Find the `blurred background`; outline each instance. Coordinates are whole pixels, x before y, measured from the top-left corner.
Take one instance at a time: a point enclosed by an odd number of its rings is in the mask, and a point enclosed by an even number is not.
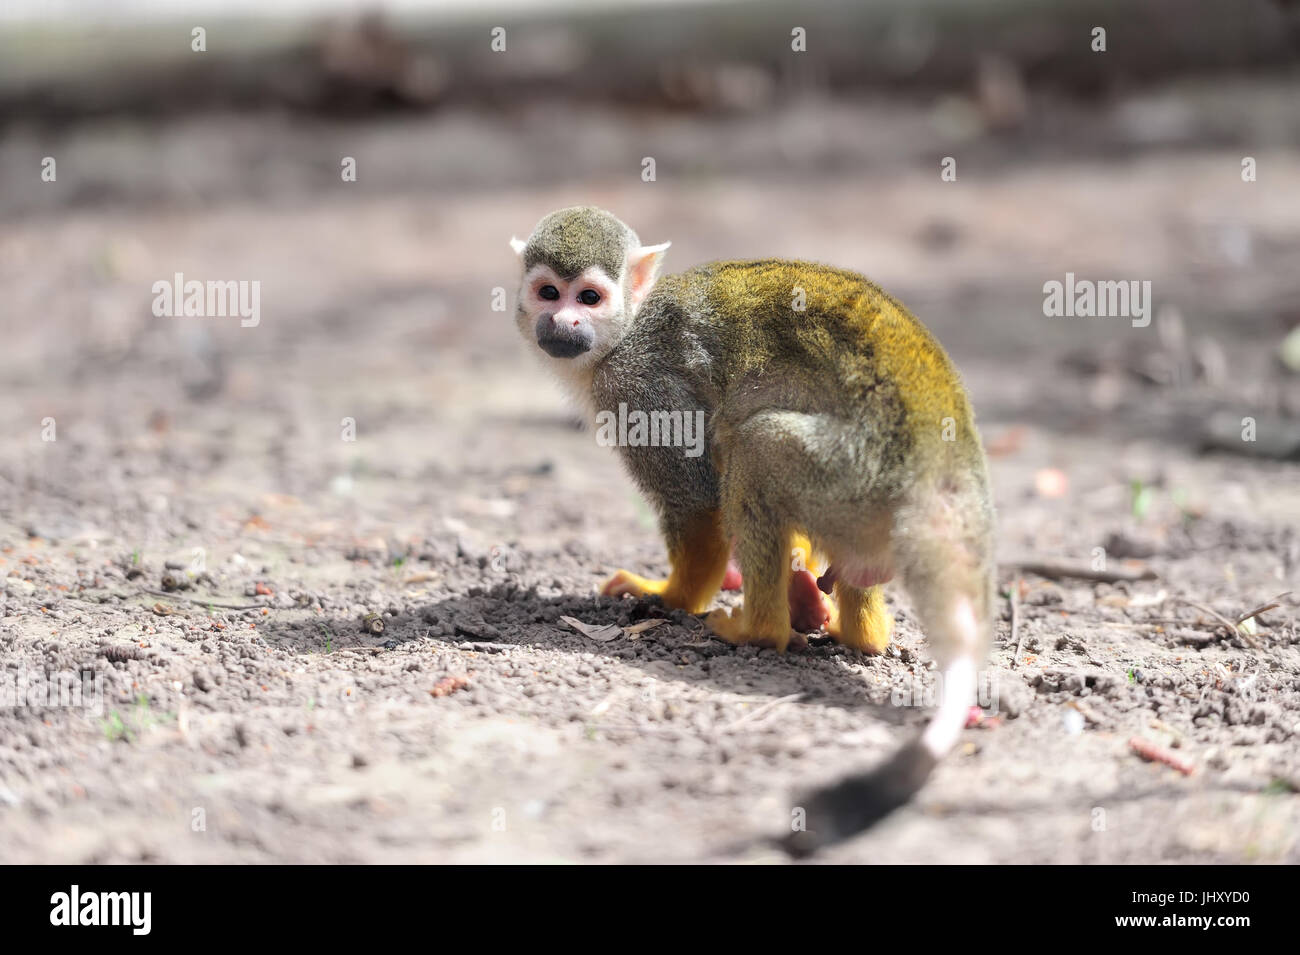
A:
[[[670,272],[711,258],[800,257],[860,270],[902,300],[946,345],[966,378],[993,461],[1004,553],[1046,559],[1108,554],[1157,561],[1169,586],[1248,609],[1282,590],[1300,560],[1300,105],[1300,5],[1290,0],[881,0],[869,2],[474,2],[470,0],[4,0],[0,18],[0,533],[10,573],[0,627],[10,659],[78,664],[107,644],[147,645],[156,658],[107,668],[118,705],[194,718],[147,752],[106,747],[97,725],[35,726],[0,754],[12,807],[1,835],[16,860],[295,859],[635,857],[651,843],[646,815],[587,844],[562,824],[504,847],[465,836],[471,797],[404,777],[367,781],[331,759],[456,761],[458,733],[415,744],[430,715],[410,713],[408,732],[317,718],[319,750],[288,739],[318,681],[400,698],[412,681],[455,677],[467,666],[435,655],[385,670],[360,650],[470,640],[537,643],[556,676],[555,698],[512,690],[510,668],[440,703],[448,728],[513,712],[521,721],[465,751],[463,770],[503,739],[502,764],[478,783],[532,792],[513,747],[535,730],[564,741],[574,694],[618,694],[620,675],[591,676],[590,642],[553,626],[566,593],[597,623],[614,610],[589,595],[611,569],[662,570],[661,544],[615,458],[585,434],[512,325],[517,268],[507,242],[558,206],[596,203],[618,214],[648,243],[671,241]],[[1043,284],[1078,278],[1151,281],[1154,320],[1046,317]],[[188,279],[260,282],[260,320],[156,317],[153,284]],[[948,848],[971,861],[1092,861],[1091,849],[1063,847],[1050,812],[1039,827],[972,829]],[[170,845],[152,833],[161,802],[183,816],[201,777],[227,800],[226,840]],[[188,617],[224,593],[274,609],[239,649]],[[1240,860],[1244,849],[1205,837],[1188,848],[1155,833],[1129,845],[1141,862],[1191,853]],[[287,809],[276,788],[326,780],[346,791],[335,806]],[[700,850],[692,788],[670,798],[683,858]],[[189,568],[194,598],[160,615],[153,590],[169,569]],[[642,733],[640,763],[670,776],[683,770],[658,737]],[[527,752],[551,781],[587,778],[545,746]],[[662,646],[614,655],[642,673],[670,659]],[[782,786],[806,765],[785,750],[762,764]],[[875,843],[875,858],[923,861],[915,841]],[[119,797],[114,779],[151,778],[164,797]],[[713,705],[672,661],[684,709]],[[434,821],[404,812],[401,789],[445,809]],[[44,771],[74,765],[80,797]],[[1282,742],[1299,724],[1289,703],[1276,719]],[[387,617],[384,635],[353,625],[366,612]],[[501,586],[528,590],[526,613]],[[330,839],[304,837],[328,821]]]

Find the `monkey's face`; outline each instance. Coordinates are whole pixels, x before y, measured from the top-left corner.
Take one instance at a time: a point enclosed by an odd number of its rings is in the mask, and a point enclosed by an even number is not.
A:
[[[515,322],[522,333],[556,362],[556,370],[579,371],[579,379],[623,339],[634,320],[639,307],[654,286],[667,243],[655,246],[641,246],[634,232],[609,213],[591,206],[559,210],[543,218],[526,242],[513,237],[509,243],[525,267]]]
[[[584,364],[606,354],[622,336],[624,329],[624,296],[621,284],[607,275],[600,266],[591,266],[570,279],[564,279],[546,264],[538,263],[526,273],[522,284],[516,322],[522,334],[534,339],[539,347],[551,357]]]

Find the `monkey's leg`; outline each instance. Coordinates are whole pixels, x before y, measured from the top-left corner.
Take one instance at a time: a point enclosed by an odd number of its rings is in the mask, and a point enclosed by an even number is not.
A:
[[[889,644],[894,622],[886,606],[882,586],[876,585],[863,590],[838,579],[834,584],[835,609],[826,625],[827,632],[843,645],[872,655],[883,653]]]
[[[665,580],[648,579],[624,570],[617,571],[602,587],[602,594],[613,596],[628,594],[639,596],[653,594],[660,595],[666,605],[693,613],[702,613],[721,587],[726,572],[730,547],[722,531],[720,513],[715,510],[694,515],[682,522],[665,527],[671,567],[670,576]]]
[[[823,600],[816,577],[825,570],[824,563],[815,553],[811,542],[807,535],[801,532],[792,534],[790,551],[792,572],[789,581],[788,598],[792,628],[798,633],[808,633],[819,630],[832,615],[828,602]],[[742,576],[737,567],[734,571],[734,586],[727,586],[733,575],[733,568],[729,565],[727,577],[721,588],[725,590],[740,590],[743,584]]]
[[[706,618],[707,625],[721,638],[735,644],[754,643],[784,652],[791,638],[791,619],[788,598],[791,573],[791,557],[792,534],[788,531],[777,531],[769,526],[758,526],[754,518],[748,518],[739,535],[738,551],[744,582],[744,598],[742,607],[734,611],[716,610]]]

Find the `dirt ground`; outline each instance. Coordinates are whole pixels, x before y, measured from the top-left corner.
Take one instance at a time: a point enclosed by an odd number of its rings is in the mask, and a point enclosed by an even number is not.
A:
[[[615,210],[649,242],[672,240],[669,270],[710,258],[782,254],[861,269],[906,302],[949,348],[967,380],[992,459],[1005,593],[1017,588],[1023,649],[1014,668],[1007,599],[989,669],[997,698],[913,804],[821,859],[839,862],[1082,863],[1300,863],[1300,638],[1294,594],[1259,618],[1254,636],[1227,637],[1204,607],[1233,619],[1295,587],[1300,565],[1300,465],[1249,452],[1297,446],[1300,388],[1275,357],[1300,299],[1300,155],[1284,140],[1247,152],[1229,135],[1189,149],[1142,119],[1150,99],[1079,119],[1096,149],[955,141],[901,110],[839,103],[768,119],[610,118],[595,125],[590,153],[567,157],[562,132],[580,120],[539,110],[494,127],[455,114],[334,126],[276,117],[218,117],[160,127],[108,121],[53,133],[13,128],[2,140],[0,426],[0,676],[89,671],[102,677],[103,706],[0,705],[0,857],[6,862],[780,862],[761,839],[788,829],[792,791],[880,759],[927,720],[924,705],[896,705],[904,691],[933,684],[925,643],[898,592],[896,650],[866,659],[822,639],[782,657],[712,639],[698,619],[646,602],[596,597],[597,584],[618,567],[662,575],[666,561],[649,516],[611,452],[582,430],[492,297],[517,281],[507,241],[557,206],[593,202]],[[1042,284],[1067,273],[1153,280],[1156,320],[1044,318]],[[191,278],[261,280],[262,320],[154,318],[151,284],[179,272]],[[1100,546],[1110,568],[1150,567],[1158,579],[1098,584],[1016,572],[1015,560],[1090,562]],[[599,643],[566,627],[560,616],[619,626],[666,615],[668,624]],[[1137,757],[1127,743],[1140,734],[1192,762],[1191,776]],[[657,183],[639,179],[646,138],[662,145]],[[15,171],[59,155],[58,185]],[[338,182],[339,155],[360,156],[360,183]],[[939,182],[939,156],[960,155],[958,183]],[[1246,415],[1258,420],[1255,445],[1234,440]],[[1258,159],[1259,182],[1240,181],[1245,154]]]

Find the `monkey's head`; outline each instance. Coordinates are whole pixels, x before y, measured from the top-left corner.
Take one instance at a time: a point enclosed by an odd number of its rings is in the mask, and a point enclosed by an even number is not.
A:
[[[642,246],[635,232],[611,214],[596,207],[574,207],[553,212],[540,221],[526,242],[513,237],[510,244],[522,259],[523,276],[516,316],[517,327],[550,357],[577,365],[592,364],[604,357],[625,335],[642,301],[654,285],[663,254],[670,244]]]

